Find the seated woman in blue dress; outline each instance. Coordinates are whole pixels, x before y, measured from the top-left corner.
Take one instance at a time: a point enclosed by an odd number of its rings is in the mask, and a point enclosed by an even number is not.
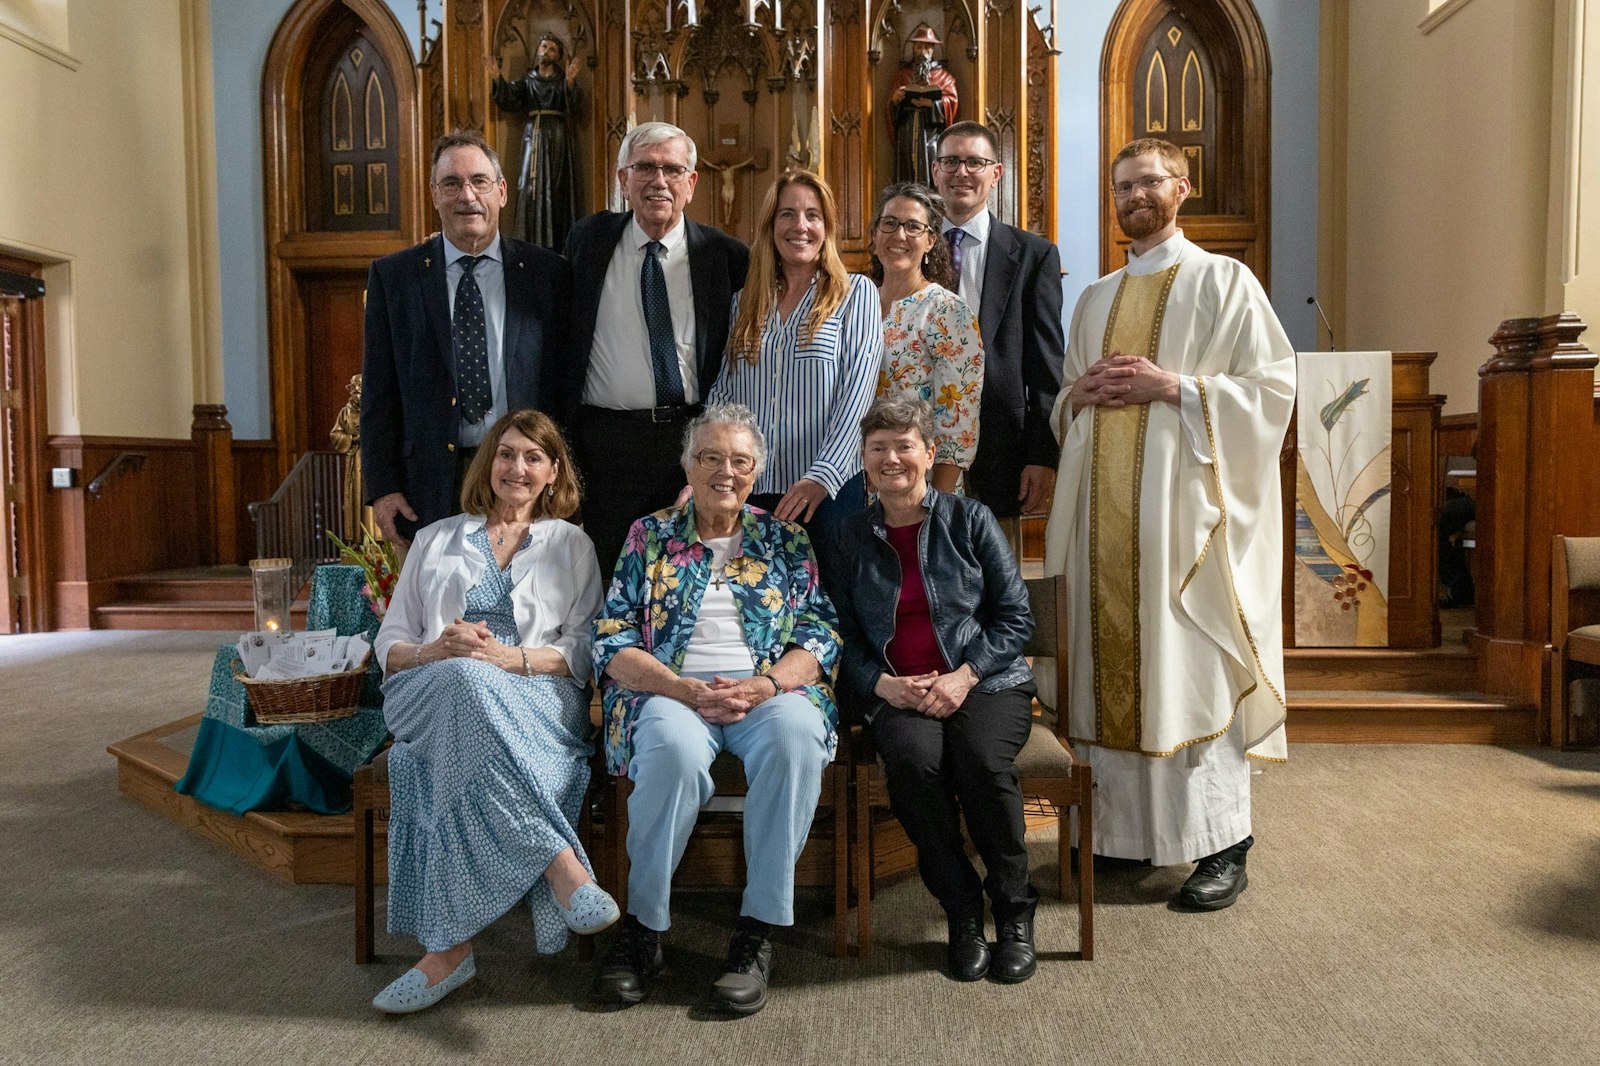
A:
[[[1035,682],[1022,652],[1033,626],[1025,584],[994,514],[976,500],[941,492],[927,483],[936,455],[934,413],[927,403],[904,395],[878,400],[861,421],[864,469],[877,499],[841,524],[827,575],[844,638],[839,683],[863,711],[884,764],[891,807],[917,850],[921,878],[947,914],[949,935],[947,962],[958,980],[1025,981],[1035,972],[1032,919],[1038,894],[1030,882],[1017,756],[1029,735]],[[962,843],[962,816],[987,873],[981,881]],[[985,890],[994,916],[998,942],[992,954],[984,934]]]
[[[594,619],[602,603],[599,569],[589,537],[564,519],[578,508],[579,486],[562,435],[546,415],[525,409],[504,415],[487,434],[463,482],[462,513],[422,528],[411,547],[374,647],[385,672],[385,717],[395,740],[389,759],[391,799],[388,930],[415,936],[428,954],[375,998],[375,1008],[404,1014],[430,1006],[476,974],[470,939],[520,900],[530,904],[537,952],[559,952],[572,932],[593,933],[618,920],[616,902],[596,885],[576,829],[589,776],[586,760],[591,751],[587,685]]]

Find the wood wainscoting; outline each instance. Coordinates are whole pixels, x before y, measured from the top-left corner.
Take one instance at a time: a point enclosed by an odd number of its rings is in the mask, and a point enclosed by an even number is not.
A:
[[[270,497],[283,476],[276,441],[234,441],[222,405],[196,405],[190,439],[59,435],[46,439],[48,465],[76,470],[74,487],[50,490],[45,502],[45,523],[52,546],[48,583],[53,629],[95,629],[104,624],[95,614],[119,597],[119,583],[136,575],[242,565],[254,554],[255,536],[247,504]]]

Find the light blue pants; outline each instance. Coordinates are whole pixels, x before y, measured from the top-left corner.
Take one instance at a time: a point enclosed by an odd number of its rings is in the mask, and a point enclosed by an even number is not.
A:
[[[709,767],[724,748],[742,760],[749,788],[744,802],[743,823],[747,879],[740,914],[774,925],[793,925],[794,868],[813,822],[827,756],[825,723],[821,712],[801,694],[786,693],[761,703],[738,723],[722,726],[710,724],[691,708],[669,697],[653,696],[642,705],[633,730],[634,751],[628,772],[635,786],[629,801],[627,846],[631,867],[628,884],[628,909],[645,927],[662,932],[669,929],[671,881],[696,821],[698,811],[714,794]]]

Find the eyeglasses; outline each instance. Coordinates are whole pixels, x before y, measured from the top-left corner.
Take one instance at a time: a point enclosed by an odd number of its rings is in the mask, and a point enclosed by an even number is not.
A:
[[[741,454],[729,455],[712,451],[703,451],[695,454],[694,458],[701,468],[709,472],[719,471],[725,464],[730,465],[734,473],[742,476],[751,474],[755,467],[755,461],[753,457]]]
[[[458,197],[468,185],[479,196],[485,195],[498,184],[499,179],[485,174],[477,174],[466,180],[453,176],[446,177],[432,183],[434,187],[447,196]]]
[[[1127,181],[1115,183],[1111,188],[1113,195],[1118,199],[1125,199],[1132,194],[1136,187],[1146,192],[1153,193],[1162,187],[1165,182],[1176,179],[1172,174],[1161,176],[1147,176],[1132,182]]]
[[[678,164],[657,164],[645,162],[631,163],[625,169],[630,171],[635,179],[646,181],[653,180],[658,173],[669,182],[676,182],[681,180],[687,175],[689,167]]]
[[[914,219],[900,219],[886,215],[878,218],[874,226],[882,233],[891,234],[903,230],[908,237],[918,237],[929,231],[932,227],[925,223]]]
[[[934,162],[943,173],[954,173],[964,166],[969,173],[980,174],[998,161],[982,157],[963,157],[951,155],[937,157]]]

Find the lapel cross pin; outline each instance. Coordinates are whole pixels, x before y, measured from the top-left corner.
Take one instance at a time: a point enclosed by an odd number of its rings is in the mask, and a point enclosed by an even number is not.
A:
[[[425,267],[431,267],[431,257],[425,256],[423,261]]]

